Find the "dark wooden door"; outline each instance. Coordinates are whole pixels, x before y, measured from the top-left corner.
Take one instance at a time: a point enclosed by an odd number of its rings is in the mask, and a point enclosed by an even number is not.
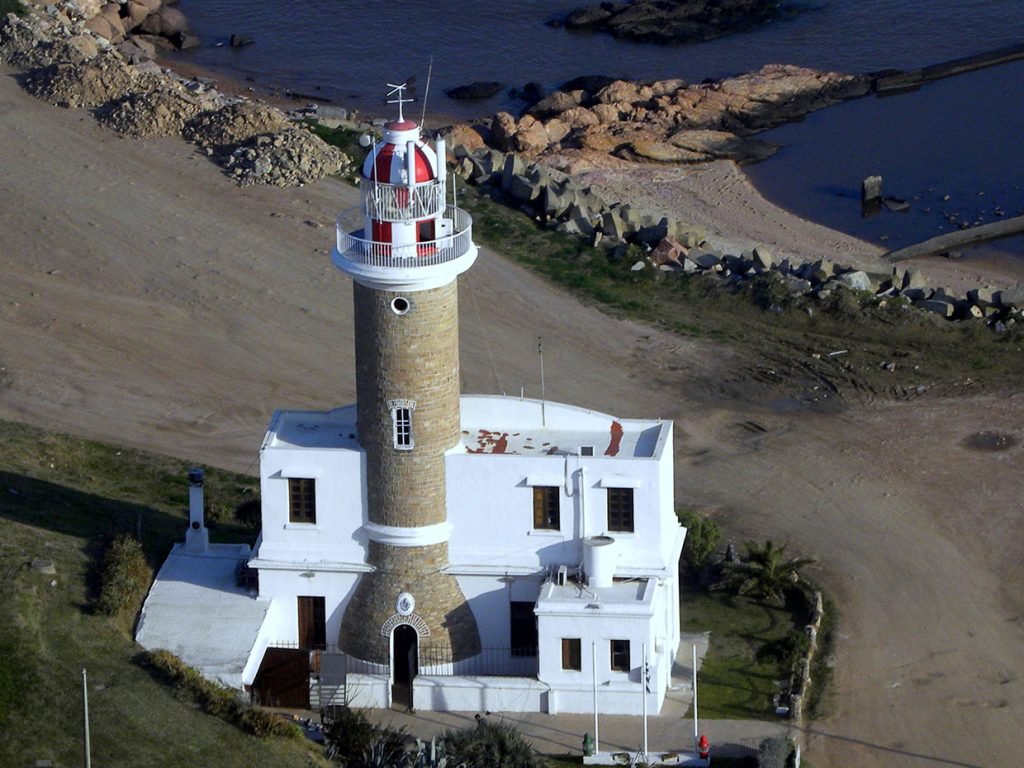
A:
[[[290,708],[308,709],[310,704],[309,699],[309,651],[300,649],[267,648],[253,684],[253,691],[255,699],[260,705]]]
[[[297,600],[298,616],[298,636],[300,648],[312,650],[326,650],[326,642],[325,597],[315,597],[299,596]]]

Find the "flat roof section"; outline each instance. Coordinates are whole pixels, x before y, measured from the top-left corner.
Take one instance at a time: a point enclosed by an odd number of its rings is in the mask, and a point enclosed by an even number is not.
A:
[[[259,601],[236,584],[235,571],[239,562],[250,557],[249,547],[245,545],[210,544],[206,553],[188,553],[182,544],[176,544],[158,574],[144,603],[135,640],[147,650],[167,649],[189,665],[233,688],[242,688],[242,673],[270,605],[269,601]]]
[[[570,579],[563,586],[551,581],[544,584],[536,604],[536,613],[559,614],[599,615],[606,614],[647,616],[651,615],[655,582],[651,579],[639,578],[612,582],[610,587],[589,587]]]
[[[354,404],[329,411],[279,411],[275,413],[268,430],[264,446],[274,448],[309,448],[322,449],[326,448],[356,450],[360,449],[356,436],[356,408]]]
[[[652,458],[659,454],[669,433],[670,423],[649,419],[624,419],[571,405],[503,396],[477,396],[463,396],[461,401],[462,443],[468,453],[501,454],[539,456],[545,455],[560,456],[573,455],[612,458]]]
[[[525,456],[559,456],[574,455],[607,458],[655,458],[660,454],[669,438],[671,423],[653,419],[625,419],[571,405],[509,396],[465,395],[460,398],[462,449],[469,454],[501,454]],[[356,405],[350,405],[329,411],[279,411],[273,416],[264,444],[265,448],[279,448],[360,450],[356,428]]]

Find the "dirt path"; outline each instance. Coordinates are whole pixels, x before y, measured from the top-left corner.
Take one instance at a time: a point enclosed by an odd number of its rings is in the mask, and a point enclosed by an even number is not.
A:
[[[1017,765],[1024,762],[1017,721],[1024,705],[1020,493],[1024,447],[989,453],[966,449],[959,441],[977,430],[999,430],[1024,442],[1022,397],[881,403],[827,414],[799,410],[733,375],[736,365],[730,351],[612,319],[559,293],[514,265],[486,252],[464,280],[461,295],[463,378],[465,391],[539,394],[536,336],[544,336],[547,395],[626,416],[659,416],[677,420],[678,498],[707,505],[740,537],[770,536],[822,561],[819,576],[838,595],[843,608],[834,716],[812,727],[810,757],[819,766]],[[353,399],[350,285],[328,263],[334,214],[357,200],[353,192],[331,182],[296,190],[235,188],[189,146],[177,140],[124,141],[96,127],[86,113],[58,110],[30,99],[0,72],[0,416],[254,472],[263,431],[273,408],[328,408]],[[830,242],[807,242],[807,248],[826,254]],[[742,426],[756,420],[763,433]]]

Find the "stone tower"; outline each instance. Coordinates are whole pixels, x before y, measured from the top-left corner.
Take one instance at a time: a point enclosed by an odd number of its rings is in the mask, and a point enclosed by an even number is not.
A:
[[[367,661],[395,666],[395,659],[416,658],[422,648],[430,648],[430,659],[457,661],[480,653],[477,623],[454,576],[443,573],[449,558],[444,456],[460,443],[457,277],[472,265],[477,256],[468,213],[446,203],[445,145],[440,138],[433,148],[421,140],[419,127],[402,116],[401,86],[398,91],[399,119],[386,125],[382,141],[373,145],[362,167],[360,210],[339,216],[333,264],[354,279],[358,440],[365,453],[368,519],[363,529],[368,538],[368,563],[374,570],[362,576],[342,618],[339,645],[344,652]]]

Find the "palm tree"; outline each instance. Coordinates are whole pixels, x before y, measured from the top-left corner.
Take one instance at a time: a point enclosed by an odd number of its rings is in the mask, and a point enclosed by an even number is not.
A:
[[[748,596],[764,602],[781,603],[787,590],[800,581],[800,569],[816,561],[809,558],[795,558],[785,559],[786,544],[775,548],[770,538],[760,545],[752,541],[745,542],[745,555],[739,560],[723,563],[723,577],[713,588],[718,589],[730,589],[741,595]]]

